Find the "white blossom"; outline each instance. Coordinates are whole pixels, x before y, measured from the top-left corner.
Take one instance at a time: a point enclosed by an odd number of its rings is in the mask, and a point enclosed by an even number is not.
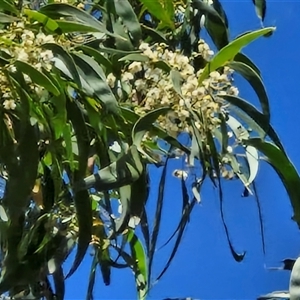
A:
[[[3,103],[4,108],[7,110],[14,110],[16,108],[16,104],[14,100],[10,99],[11,100],[5,100]]]

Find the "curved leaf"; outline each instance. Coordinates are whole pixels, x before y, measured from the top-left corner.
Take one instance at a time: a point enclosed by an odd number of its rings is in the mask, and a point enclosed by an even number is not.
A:
[[[261,73],[257,66],[251,61],[249,57],[248,57],[244,54],[240,52],[234,57],[234,61],[243,63],[250,67],[251,68],[261,77]]]
[[[268,135],[275,144],[284,152],[284,149],[282,145],[278,136],[271,125],[267,122],[266,117],[256,109],[253,105],[249,103],[245,100],[244,99],[233,96],[227,95],[217,95],[220,97],[224,99],[233,105],[237,107],[247,114],[246,115],[250,117],[253,122],[254,123],[259,135],[263,138],[267,135]],[[254,125],[249,123],[247,124],[254,129],[252,125]],[[241,118],[243,118],[242,115]]]
[[[258,172],[259,164],[259,159],[258,152],[255,148],[251,146],[247,146],[245,149],[247,161],[249,166],[250,172],[250,173],[249,177],[247,181],[247,185],[250,185],[254,180],[255,179]]]
[[[222,6],[222,5],[219,0],[213,0],[213,4],[212,4],[214,8],[218,13],[222,19],[226,27],[228,28],[228,19],[226,14]]]
[[[43,48],[50,50],[53,52],[54,56],[61,60],[64,64],[68,71],[69,71],[78,87],[78,88],[82,88],[81,83],[81,81],[75,64],[73,59],[69,53],[61,46],[57,44],[53,43],[47,43],[42,45]]]
[[[159,108],[155,110],[149,112],[140,118],[135,124],[132,130],[132,139],[133,143],[141,153],[145,154],[152,161],[154,160],[148,156],[145,152],[142,147],[142,140],[147,131],[151,128],[152,125],[157,119],[160,115],[165,114],[169,111],[170,111],[170,108],[164,107],[163,108]]]
[[[58,32],[56,31],[60,28],[59,27],[56,21],[41,13],[33,10],[25,9],[24,10],[24,14],[28,16],[29,18],[39,22],[39,23],[43,24],[45,28],[49,30],[51,32]]]
[[[205,26],[209,34],[217,48],[220,49],[224,47],[229,43],[228,30],[227,25],[226,27],[227,17],[226,19],[221,16],[220,15],[215,9],[214,7],[209,5],[205,3],[201,0],[194,0],[193,2],[193,6],[197,8],[199,11],[205,15]],[[220,5],[219,8],[221,7]]]
[[[228,64],[229,67],[237,72],[245,78],[250,84],[256,93],[260,101],[262,109],[263,112],[266,117],[266,120],[269,124],[270,120],[270,113],[269,102],[267,94],[264,85],[260,76],[250,67],[245,64],[240,62],[233,61]]]
[[[94,257],[92,261],[91,266],[89,278],[88,288],[87,291],[86,300],[93,300],[93,290],[95,282],[96,274],[97,258],[95,254]]]
[[[266,161],[272,166],[279,176],[285,187],[290,199],[294,212],[294,216],[293,218],[298,224],[300,227],[300,178],[295,168],[289,159],[281,149],[269,142],[262,141],[261,139],[253,138],[254,139],[244,140],[243,143],[255,147],[258,151],[262,152],[265,156]]]
[[[81,71],[81,76],[86,82],[92,90],[94,95],[101,101],[105,107],[108,113],[112,113],[118,115],[119,111],[118,104],[116,99],[113,93],[110,88],[106,82],[106,78],[104,73],[101,67],[90,57],[86,55],[77,53],[72,55],[75,61],[77,66]],[[88,96],[93,96],[92,94]]]
[[[115,228],[113,233],[111,237],[110,235],[109,238],[115,238],[115,235],[120,233],[124,231],[128,225],[128,224],[130,217],[130,200],[132,196],[132,189],[130,185],[126,185],[119,188],[119,199],[121,203],[122,208],[122,212],[120,216],[115,222]]]
[[[168,12],[163,6],[161,1],[159,0],[140,0],[141,4],[142,2],[144,6],[148,12],[161,22],[161,27],[168,27],[173,30],[175,29],[174,19],[173,21],[171,17],[171,16]]]
[[[176,230],[172,236],[171,237],[178,232],[176,240],[173,249],[165,266],[156,279],[156,282],[161,279],[161,278],[168,269],[175,256],[180,245],[184,230],[187,224],[193,208],[196,203],[196,199],[193,199],[193,201],[185,207],[184,211],[178,226]]]
[[[266,0],[252,0],[253,4],[254,3],[257,16],[261,19],[262,23],[263,22],[265,17],[266,11]]]
[[[131,53],[133,54],[129,54],[125,56],[124,56],[117,61],[126,61],[126,60],[130,61],[134,61],[145,62],[149,61],[149,58],[145,55],[137,53]]]
[[[16,68],[25,74],[26,74],[31,78],[32,82],[33,82],[43,87],[48,91],[52,93],[57,97],[60,93],[59,89],[56,86],[48,77],[36,69],[31,65],[25,62],[18,60],[14,62],[14,64]]]
[[[81,50],[85,53],[93,57],[96,62],[100,65],[104,66],[106,69],[106,73],[111,73],[113,68],[111,61],[110,61],[102,54],[97,50],[91,47],[89,47],[85,45],[81,45],[75,48]]]
[[[149,269],[148,278],[149,283],[151,279],[151,277],[153,260],[154,258],[154,254],[156,250],[156,245],[160,227],[162,214],[165,187],[166,185],[166,181],[167,169],[169,158],[167,157],[161,176],[158,189],[158,196],[156,204],[155,216],[154,220],[153,229],[151,236],[149,247],[148,262],[148,271]]]
[[[87,190],[74,190],[74,199],[79,230],[78,237],[78,241],[77,250],[74,262],[66,278],[70,277],[77,269],[82,261],[84,257],[90,242],[92,233],[92,210],[91,201]],[[89,154],[90,138],[86,127],[84,118],[80,109],[76,103],[70,99],[67,103],[67,107],[68,115],[72,123],[76,136],[79,154],[78,160],[79,162],[79,169],[74,172],[74,176],[75,182],[82,180],[85,176]]]
[[[42,7],[39,11],[41,13],[53,18],[54,19],[58,19],[61,17],[71,17],[76,20],[87,26],[93,27],[96,30],[104,33],[111,36],[116,36],[107,30],[103,24],[95,18],[86,12],[72,5],[71,5],[64,3],[52,3]],[[120,38],[122,37],[117,36]]]
[[[11,23],[19,21],[19,19],[10,15],[3,13],[0,12],[0,24]]]
[[[180,143],[177,139],[169,135],[168,133],[158,126],[152,125],[151,129],[151,133],[156,134],[158,137],[167,142],[175,148],[177,148],[181,150],[185,153],[189,154],[190,150],[185,146]],[[128,122],[134,124],[139,120],[139,116],[134,112],[131,110],[124,107],[120,107],[122,114],[123,118]]]
[[[52,273],[55,289],[56,300],[64,300],[65,290],[65,282],[64,277],[63,270],[61,265],[58,265],[57,268],[53,274]]]
[[[15,5],[6,0],[0,0],[0,10],[3,11],[7,11],[12,13],[16,15],[19,15],[19,12]]]
[[[248,164],[250,174],[246,181],[245,180],[244,176],[246,175],[245,174],[241,174],[240,167],[238,167],[238,172],[233,166],[233,169],[236,174],[241,180],[247,188],[252,182],[256,177],[258,170],[258,164],[259,166],[258,157],[258,153],[256,149],[252,147],[247,146],[246,149],[246,156]],[[250,135],[243,125],[230,115],[227,121],[226,121],[228,125],[233,131],[238,141],[246,140],[248,139]],[[248,191],[252,194],[250,190]]]
[[[148,278],[147,261],[145,253],[143,246],[138,237],[134,234],[133,230],[129,230],[128,234],[127,235],[127,240],[130,246],[132,256],[133,260],[135,263],[134,270],[139,298],[141,300],[145,299],[146,298],[146,294],[148,291],[148,282],[147,280]]]
[[[199,85],[208,77],[210,73],[221,67],[226,65],[233,60],[237,53],[241,51],[241,49],[249,44],[256,39],[275,30],[275,26],[266,28],[247,33],[234,40],[220,50],[213,58],[210,62],[208,62],[199,78]]]
[[[80,190],[87,189],[94,187],[99,191],[104,191],[109,190],[130,184],[137,180],[141,175],[144,169],[144,164],[140,155],[136,147],[135,146],[131,146],[127,154],[123,155],[119,159],[108,166],[102,169],[97,173],[93,175],[87,177],[83,180],[77,182],[74,187],[76,190]]]
[[[295,262],[291,273],[289,285],[289,299],[291,300],[295,300],[299,299],[300,289],[300,283],[299,285],[300,279],[300,258],[297,258],[297,259]]]
[[[142,36],[141,28],[137,17],[129,1],[127,0],[114,0],[115,8],[117,14],[122,20],[124,25],[126,26],[132,37],[133,42],[137,45],[139,44]]]
[[[56,20],[56,22],[58,26],[62,33],[86,33],[99,32],[99,30],[97,28],[90,26],[87,24],[82,24],[77,22],[64,20]]]

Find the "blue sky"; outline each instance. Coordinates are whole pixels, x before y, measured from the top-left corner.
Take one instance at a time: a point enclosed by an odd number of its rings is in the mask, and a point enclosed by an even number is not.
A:
[[[183,238],[183,242],[173,263],[167,273],[151,290],[149,299],[162,299],[168,297],[193,297],[199,299],[251,299],[274,290],[283,290],[288,288],[289,275],[288,271],[271,271],[267,268],[280,266],[282,258],[295,257],[300,253],[300,233],[295,223],[291,221],[292,212],[287,195],[276,174],[265,164],[261,165],[257,181],[257,185],[262,211],[265,234],[266,254],[263,255],[257,206],[253,197],[244,198],[240,196],[243,190],[240,184],[230,183],[224,187],[225,195],[225,217],[228,224],[230,235],[236,250],[247,252],[243,262],[237,264],[231,256],[220,217],[218,194],[208,185],[204,187],[202,204],[195,207],[189,224]],[[299,22],[300,8],[300,1],[269,1],[265,25],[278,27],[273,36],[256,41],[243,51],[260,67],[270,100],[272,115],[272,124],[277,131],[293,163],[300,171],[299,145],[300,147],[299,98],[300,42],[299,38],[300,26]],[[134,280],[130,270],[113,270],[111,287],[104,287],[100,273],[96,279],[94,299],[136,299]],[[260,23],[255,14],[252,1],[223,1],[222,3],[229,18],[232,38],[247,30],[259,28]],[[162,235],[157,243],[161,245],[175,228],[174,214],[177,218],[181,207],[180,190],[180,182],[170,175],[167,181],[166,200]],[[89,275],[90,259],[88,255],[77,273],[67,280],[67,290],[66,299],[84,299]],[[240,90],[241,97],[257,103],[256,96],[245,81],[237,78],[236,83]],[[158,275],[170,249],[167,247],[157,252],[153,276]],[[151,183],[153,187],[148,205],[150,212],[153,208],[160,170],[153,169]],[[177,161],[169,165],[169,174],[173,173],[171,169],[180,167],[180,163]]]

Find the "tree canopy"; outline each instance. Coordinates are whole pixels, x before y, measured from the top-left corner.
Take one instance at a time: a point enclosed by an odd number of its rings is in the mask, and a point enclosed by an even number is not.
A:
[[[278,174],[288,193],[294,212],[294,220],[300,225],[300,179],[270,121],[269,101],[260,71],[242,49],[257,39],[271,36],[276,28],[263,26],[266,9],[265,1],[253,0],[258,17],[262,20],[261,28],[243,33],[231,40],[229,33],[229,24],[226,14],[218,0],[98,0],[85,2],[77,1],[28,1],[0,0],[0,171],[6,186],[0,207],[0,237],[1,269],[0,294],[8,292],[10,296],[20,295],[25,299],[31,295],[36,298],[63,299],[65,290],[64,281],[77,270],[89,248],[93,248],[93,257],[86,299],[91,299],[97,270],[101,272],[105,284],[109,286],[111,268],[131,268],[134,274],[139,299],[145,299],[153,281],[159,280],[167,270],[176,253],[191,213],[197,203],[201,202],[201,188],[204,182],[209,182],[218,190],[222,220],[232,257],[238,262],[243,260],[245,253],[238,253],[231,242],[223,215],[223,196],[222,185],[232,180],[239,180],[246,196],[255,194],[255,180],[261,160],[267,161]],[[182,192],[182,209],[177,228],[170,239],[174,239],[174,247],[165,266],[156,279],[151,273],[161,222],[165,183],[168,162],[179,157],[184,159],[186,168],[174,171]],[[163,169],[158,189],[158,196],[154,224],[149,223],[146,205],[150,186],[148,165]],[[246,100],[239,97],[239,91],[233,80],[237,72],[251,85],[259,100],[260,107],[256,107]],[[63,263],[72,251],[77,252],[71,269],[64,272]],[[201,36],[205,30],[214,44],[210,45]],[[183,135],[188,137],[188,144],[180,142]],[[49,282],[52,276],[54,286]]]

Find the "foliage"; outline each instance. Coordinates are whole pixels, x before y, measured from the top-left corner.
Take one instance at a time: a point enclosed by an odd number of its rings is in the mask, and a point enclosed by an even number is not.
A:
[[[36,1],[28,3],[0,0],[0,20],[1,26],[0,49],[1,104],[0,111],[0,166],[6,185],[0,208],[1,252],[2,267],[0,293],[9,292],[10,296],[22,293],[24,299],[28,296],[64,299],[64,280],[75,272],[82,261],[89,247],[94,249],[87,298],[91,299],[98,265],[105,284],[109,286],[111,268],[131,268],[134,274],[139,298],[144,300],[151,285],[151,272],[161,220],[168,161],[177,156],[186,158],[188,170],[173,171],[181,183],[183,203],[182,216],[172,238],[176,237],[172,253],[156,281],[166,272],[180,244],[183,232],[195,204],[201,201],[201,186],[207,179],[219,191],[222,219],[231,252],[236,261],[242,261],[245,254],[235,252],[223,216],[222,204],[223,198],[222,183],[238,178],[244,187],[245,195],[253,193],[252,186],[256,177],[261,153],[279,175],[290,197],[296,222],[300,223],[299,190],[299,178],[270,122],[269,102],[260,72],[253,62],[240,51],[258,37],[271,35],[275,29],[268,27],[245,33],[230,41],[227,17],[219,1],[183,0],[178,2],[153,0],[99,0],[88,5],[73,1],[68,3],[51,1],[45,6]],[[156,213],[153,226],[148,224],[146,205],[149,192],[148,164],[163,168],[159,187]],[[235,72],[241,74],[252,86],[260,101],[261,111],[245,100],[238,97],[238,89],[232,84]],[[61,266],[72,250],[77,252],[71,269],[65,276]],[[254,1],[258,15],[263,22],[265,14],[265,1]],[[203,29],[208,32],[217,50],[216,54],[201,37]],[[177,138],[181,133],[189,136],[191,146],[181,144]],[[187,176],[194,179],[190,188],[185,180]],[[169,150],[162,148],[160,141],[169,143]],[[142,230],[142,237],[134,231],[139,226]],[[51,275],[53,279],[54,291],[49,280]]]

